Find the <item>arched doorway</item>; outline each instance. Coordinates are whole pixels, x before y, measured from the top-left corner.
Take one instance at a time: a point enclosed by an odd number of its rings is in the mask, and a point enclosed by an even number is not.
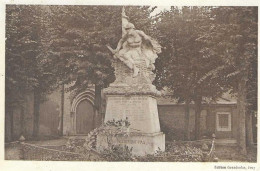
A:
[[[80,101],[76,108],[76,134],[87,134],[92,130],[95,128],[95,115],[93,105],[87,100],[84,100]]]
[[[71,105],[70,118],[70,122],[71,126],[70,127],[72,136],[73,135],[78,135],[82,134],[86,135],[87,134],[92,130],[100,126],[102,122],[102,115],[94,110],[94,102],[95,94],[94,90],[90,89],[89,89],[74,97],[74,98]]]

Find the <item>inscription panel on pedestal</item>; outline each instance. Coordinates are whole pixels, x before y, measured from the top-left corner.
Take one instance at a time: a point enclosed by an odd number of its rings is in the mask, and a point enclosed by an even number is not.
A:
[[[116,120],[121,119],[125,119],[127,116],[130,121],[132,120],[137,121],[141,121],[145,120],[150,119],[150,115],[146,113],[149,108],[148,99],[148,97],[137,97],[133,96],[135,97],[109,97],[109,100],[107,105],[106,116],[106,120],[110,120],[114,119]]]

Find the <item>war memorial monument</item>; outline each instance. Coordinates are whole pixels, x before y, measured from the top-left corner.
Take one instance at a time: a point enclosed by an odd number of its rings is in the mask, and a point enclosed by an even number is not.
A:
[[[153,154],[158,150],[165,151],[165,135],[160,129],[156,97],[160,95],[160,93],[152,83],[155,77],[153,72],[155,59],[159,56],[156,55],[161,52],[161,47],[156,40],[147,35],[142,31],[136,30],[134,25],[128,21],[128,18],[125,13],[123,8],[122,15],[122,36],[115,50],[108,46],[113,55],[112,63],[115,69],[115,73],[116,79],[108,88],[104,89],[104,93],[106,96],[107,105],[105,115],[105,122],[112,120],[128,119],[130,123],[129,132],[129,136],[114,137],[113,142],[115,144],[125,145],[132,148],[132,154],[142,156],[148,154]],[[105,137],[101,135],[98,135],[97,140],[97,148],[99,151],[107,147],[107,142]]]

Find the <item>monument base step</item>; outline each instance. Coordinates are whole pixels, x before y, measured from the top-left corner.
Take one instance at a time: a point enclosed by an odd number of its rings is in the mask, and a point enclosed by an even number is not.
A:
[[[106,137],[108,136],[100,134],[97,137],[97,150],[100,152],[104,149],[108,148],[108,138],[110,142],[110,144],[117,145],[125,145],[131,148],[132,148],[132,154],[135,156],[144,156],[148,154],[155,154],[157,150],[158,151],[165,151],[165,133],[164,135],[162,131],[158,133],[148,133],[150,134],[144,133],[130,133],[129,136],[116,136],[111,138],[111,139]]]

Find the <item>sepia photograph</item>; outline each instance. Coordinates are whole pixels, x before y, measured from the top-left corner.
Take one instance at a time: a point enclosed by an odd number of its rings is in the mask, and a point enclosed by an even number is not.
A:
[[[216,163],[235,163],[257,164],[257,157],[258,83],[258,6],[190,6],[78,5],[45,5],[5,4],[5,50],[4,131],[4,161],[70,161],[109,162],[142,162],[215,163],[213,169],[224,169]],[[226,166],[225,170],[232,169],[258,170],[244,166],[236,165]]]

